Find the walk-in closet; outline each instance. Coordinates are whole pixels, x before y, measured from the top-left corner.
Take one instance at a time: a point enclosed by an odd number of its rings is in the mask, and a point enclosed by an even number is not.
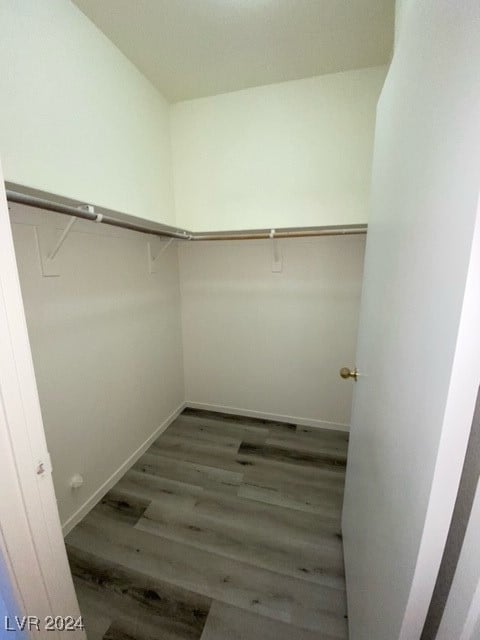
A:
[[[475,640],[480,557],[474,543],[477,512],[478,337],[479,303],[478,165],[480,148],[477,122],[479,37],[476,2],[455,7],[447,1],[183,0],[0,0],[0,149],[2,189],[0,201],[0,463],[5,472],[0,497],[6,509],[0,521],[1,599],[10,638],[66,636],[99,640]]]

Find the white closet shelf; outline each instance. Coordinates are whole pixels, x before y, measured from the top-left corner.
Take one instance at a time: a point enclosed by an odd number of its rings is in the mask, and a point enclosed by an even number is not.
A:
[[[141,218],[114,211],[21,186],[6,182],[6,195],[9,202],[44,210],[63,214],[99,223],[157,236],[190,241],[239,240],[269,239],[366,234],[367,230],[367,224],[341,226],[335,225],[311,227],[295,227],[272,229],[196,232],[186,230],[152,222],[146,222]]]

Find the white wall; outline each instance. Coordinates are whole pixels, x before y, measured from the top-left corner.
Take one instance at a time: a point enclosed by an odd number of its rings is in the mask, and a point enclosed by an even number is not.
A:
[[[386,71],[383,67],[327,75],[178,103],[169,108],[163,97],[70,0],[1,0],[0,21],[5,26],[0,43],[0,148],[6,180],[161,222],[197,230],[359,223],[367,220],[375,108]],[[174,164],[171,157],[171,132],[174,146]]]
[[[57,257],[60,276],[42,278],[35,242],[34,224],[64,227],[66,220],[61,216],[12,207],[13,233],[44,424],[53,466],[53,477],[62,523],[66,523],[184,401],[182,360],[180,302],[177,251],[173,243],[162,256],[159,272],[150,275],[147,260],[147,235],[77,221]],[[69,487],[69,480],[74,473],[82,473],[85,485],[74,493]]]
[[[0,151],[6,180],[169,224],[175,224],[171,166],[168,106],[164,99],[106,37],[69,0],[0,0],[0,23],[3,27],[0,42]]]
[[[186,400],[195,404],[291,418],[305,423],[318,424],[322,421],[344,426],[349,424],[353,383],[339,379],[339,367],[354,365],[358,311],[363,269],[364,235],[278,241],[283,257],[283,272],[272,273],[272,253],[269,241],[183,243],[180,247],[180,263]]]
[[[395,35],[394,39],[395,47],[397,47],[400,35],[401,29],[402,31],[403,20],[407,10],[407,4],[410,0],[396,0],[395,5]]]
[[[177,103],[171,107],[175,194],[178,225],[196,230],[208,230],[363,223],[367,222],[376,103],[387,71],[384,67],[345,72],[261,87],[200,99]]]

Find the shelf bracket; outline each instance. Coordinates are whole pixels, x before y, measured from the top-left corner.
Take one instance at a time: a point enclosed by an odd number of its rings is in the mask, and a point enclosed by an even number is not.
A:
[[[71,231],[73,226],[78,218],[72,217],[68,222],[58,238],[58,230],[49,226],[44,225],[35,227],[35,235],[41,270],[43,277],[58,277],[60,274],[58,261],[56,259],[57,255]],[[83,205],[78,207],[79,210],[86,210],[94,214],[94,207],[91,205]],[[102,214],[98,214],[96,221],[99,222],[102,220]]]
[[[283,268],[282,260],[282,256],[280,248],[278,244],[278,240],[275,237],[276,229],[271,229],[269,236],[271,240],[272,246],[272,272],[277,273],[282,272],[282,266]]]
[[[172,243],[175,238],[170,238],[161,244],[162,245],[158,251],[154,252],[154,244],[151,240],[147,244],[148,263],[149,269],[149,273],[152,274],[158,272],[160,262],[160,258]]]

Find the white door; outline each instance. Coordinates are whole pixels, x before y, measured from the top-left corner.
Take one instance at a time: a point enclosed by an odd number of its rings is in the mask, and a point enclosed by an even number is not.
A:
[[[6,630],[22,623],[21,616],[31,616],[23,629],[32,631],[20,636],[51,640],[64,634],[61,617],[71,616],[77,622],[80,614],[66,555],[55,497],[36,384],[21,295],[1,166],[0,167],[0,467],[1,471],[0,490],[0,591],[3,596],[8,589],[9,617],[0,619],[0,637],[16,637],[16,633]],[[87,637],[79,628],[67,634],[69,638],[83,640]]]
[[[360,374],[355,386],[343,524],[350,634],[350,640],[416,640],[420,638],[449,527],[480,379],[480,241],[477,227],[480,174],[480,3],[476,0],[408,0],[403,3],[403,13],[394,57],[378,107],[371,206],[357,357],[356,364]]]

